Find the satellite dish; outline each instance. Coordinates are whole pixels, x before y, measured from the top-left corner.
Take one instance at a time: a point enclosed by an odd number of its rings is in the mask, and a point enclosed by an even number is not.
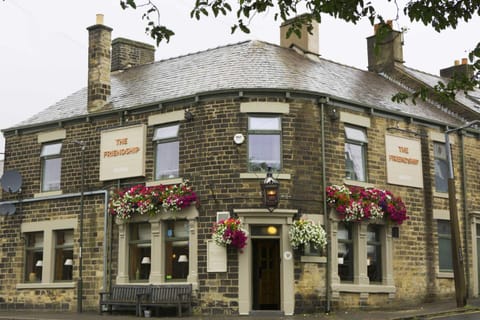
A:
[[[9,203],[5,203],[0,205],[0,216],[9,216],[13,215],[16,211],[16,209],[15,205]]]
[[[15,193],[15,192],[19,191],[22,185],[22,178],[19,172],[15,170],[13,170],[5,172],[0,180],[0,182],[4,191],[11,193]]]

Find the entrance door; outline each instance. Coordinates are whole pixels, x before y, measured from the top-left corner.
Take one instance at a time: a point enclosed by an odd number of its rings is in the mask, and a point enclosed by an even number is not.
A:
[[[279,245],[279,239],[263,239],[252,239],[252,260],[253,264],[252,268],[253,272],[252,277],[253,299],[253,310],[280,310],[280,268]]]

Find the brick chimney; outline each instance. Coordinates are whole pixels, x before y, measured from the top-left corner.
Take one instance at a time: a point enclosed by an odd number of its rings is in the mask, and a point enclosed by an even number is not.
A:
[[[293,31],[287,39],[287,32],[292,23],[293,23],[304,18],[304,14],[299,16],[291,19],[284,22],[280,27],[280,46],[284,47],[289,48],[293,45],[308,53],[313,53],[319,55],[319,24],[312,20],[313,29],[311,35],[307,30],[307,26],[303,24],[301,31],[301,37],[299,38]]]
[[[463,57],[460,64],[460,61],[455,59],[454,66],[449,67],[440,70],[440,75],[441,77],[450,78],[466,76],[468,79],[472,78],[474,73],[472,65],[468,65],[468,59]]]
[[[154,62],[155,56],[155,47],[151,45],[123,38],[115,38],[112,43],[112,53],[111,72],[127,69],[134,66],[146,64]]]
[[[378,24],[374,26],[374,35],[367,38],[368,62],[368,70],[376,73],[392,71],[396,63],[404,64],[403,55],[403,33],[392,29],[392,21],[388,19],[386,32],[379,32],[380,28]]]
[[[96,19],[96,24],[87,28],[89,35],[88,62],[88,95],[87,108],[89,113],[101,111],[106,104],[111,93],[110,75],[111,53],[111,36],[112,28],[103,25],[103,14],[97,14]]]

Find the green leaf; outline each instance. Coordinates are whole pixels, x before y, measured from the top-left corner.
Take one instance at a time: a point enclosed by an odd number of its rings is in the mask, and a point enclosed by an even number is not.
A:
[[[134,9],[138,8],[137,7],[136,4],[134,0],[127,0],[127,4]]]

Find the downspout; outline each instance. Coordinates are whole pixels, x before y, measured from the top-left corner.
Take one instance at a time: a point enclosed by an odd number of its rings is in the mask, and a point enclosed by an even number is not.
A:
[[[467,190],[467,175],[465,161],[465,154],[464,135],[463,131],[460,131],[460,141],[461,155],[462,177],[462,187],[463,213],[464,235],[464,245],[465,267],[466,283],[468,284],[470,283],[469,260],[469,241],[467,240],[468,228],[469,224],[467,202],[467,196],[466,198]],[[466,293],[466,297],[469,297],[469,288],[467,288]]]
[[[327,209],[327,203],[325,194],[326,186],[326,176],[325,153],[325,131],[324,129],[325,103],[328,103],[328,97],[323,97],[318,100],[320,107],[320,113],[321,135],[321,155],[322,177],[322,186],[324,222],[325,230],[327,235],[326,256],[327,259],[326,264],[326,276],[325,280],[326,294],[325,309],[325,313],[329,313],[331,310],[330,300],[331,274],[329,259],[330,259],[330,243],[331,239],[329,239],[330,231],[330,226],[328,214]]]
[[[108,290],[109,291],[107,287],[108,284],[107,279],[110,277],[106,276],[109,274],[108,271],[107,265],[108,261],[108,242],[109,244],[111,239],[107,239],[108,231],[108,191],[103,189],[104,193],[104,234],[103,255],[103,289],[104,291]]]

